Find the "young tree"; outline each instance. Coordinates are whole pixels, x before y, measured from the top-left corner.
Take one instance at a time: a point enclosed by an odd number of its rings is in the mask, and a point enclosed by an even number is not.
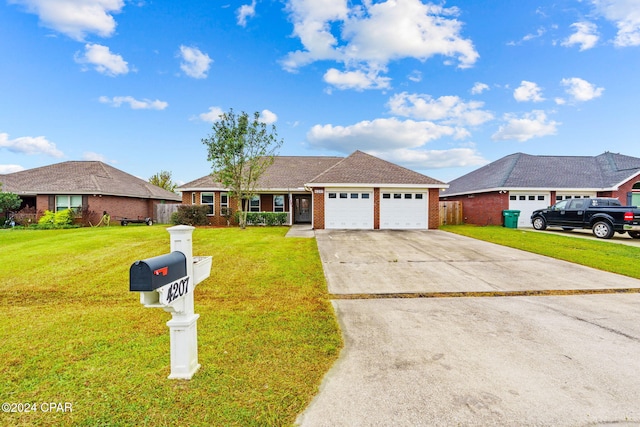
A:
[[[0,183],[0,213],[5,213],[5,218],[8,217],[8,212],[19,208],[23,200],[16,194],[8,192],[2,192],[2,183]]]
[[[169,191],[174,192],[177,184],[172,181],[172,176],[171,172],[163,170],[149,178],[149,183],[157,186]]]
[[[243,208],[243,203],[248,205],[252,197],[256,195],[256,185],[260,177],[273,162],[274,158],[282,144],[282,140],[278,139],[276,129],[273,124],[268,130],[267,124],[260,120],[260,112],[255,112],[252,119],[245,111],[237,116],[231,108],[230,111],[221,115],[219,121],[215,122],[212,127],[213,133],[207,138],[201,140],[208,148],[208,160],[212,162],[212,175],[220,182],[229,189],[230,196],[237,200],[237,210],[239,214],[239,226],[245,229],[248,207]]]

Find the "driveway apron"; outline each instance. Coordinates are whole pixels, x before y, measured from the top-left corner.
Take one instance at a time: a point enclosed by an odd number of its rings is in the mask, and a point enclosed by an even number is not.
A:
[[[640,281],[440,231],[315,231],[328,286],[346,343],[338,361],[324,379],[318,395],[296,421],[301,426],[365,426],[534,425],[539,426],[640,425],[640,293]],[[545,295],[559,292],[562,296]]]

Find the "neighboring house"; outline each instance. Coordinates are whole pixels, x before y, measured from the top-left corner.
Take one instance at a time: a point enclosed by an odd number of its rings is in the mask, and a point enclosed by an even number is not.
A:
[[[309,223],[316,229],[425,229],[438,227],[438,194],[440,189],[448,186],[442,182],[357,150],[346,158],[315,156],[277,156],[258,182],[258,195],[249,202],[249,211],[260,212],[288,212],[288,224]],[[227,190],[211,176],[206,176],[178,187],[183,195],[183,204],[208,205],[211,225],[226,225],[227,221],[223,214],[230,210],[235,214],[237,203],[230,199]]]
[[[481,225],[498,225],[503,223],[503,210],[519,210],[518,226],[531,227],[530,216],[534,210],[547,207],[561,200],[571,198],[604,197],[618,198],[622,204],[640,205],[640,158],[607,152],[594,157],[584,156],[538,156],[519,153],[509,155],[450,182],[448,189],[440,192],[440,201],[461,201],[465,223]]]
[[[123,218],[153,218],[154,205],[161,203],[180,203],[181,196],[163,189],[113,167],[98,161],[69,161],[42,167],[35,168],[0,176],[3,191],[18,194],[23,201],[22,210],[31,211],[39,218],[45,210],[58,211],[70,208],[76,210],[84,223],[98,223],[106,210],[114,221]]]

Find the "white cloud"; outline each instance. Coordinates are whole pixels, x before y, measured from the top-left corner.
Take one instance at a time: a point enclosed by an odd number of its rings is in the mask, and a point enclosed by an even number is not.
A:
[[[198,79],[206,78],[211,64],[213,61],[208,55],[200,51],[198,48],[181,45],[180,48],[180,56],[182,60],[180,67],[188,76]]]
[[[114,107],[119,107],[123,104],[129,104],[131,109],[142,109],[163,110],[168,107],[168,103],[163,101],[157,100],[151,100],[147,99],[139,100],[131,96],[118,96],[111,98],[104,96],[99,97],[99,102],[112,105]]]
[[[129,71],[128,63],[119,55],[111,53],[109,47],[97,44],[86,44],[84,54],[76,53],[75,56],[75,62],[82,64],[88,64],[93,66],[97,72],[111,76],[115,76],[121,74],[127,74]]]
[[[619,47],[637,46],[640,45],[640,5],[637,0],[591,0],[597,11],[608,20],[613,22],[618,29],[614,44]]]
[[[25,168],[19,165],[7,164],[4,165],[0,164],[0,174],[8,174],[25,170]],[[1,185],[1,180],[0,183]]]
[[[545,112],[540,110],[535,110],[530,113],[525,114],[519,118],[512,114],[505,114],[504,118],[507,124],[499,127],[498,131],[492,136],[492,140],[515,140],[523,142],[535,137],[541,137],[550,135],[554,135],[557,131],[557,127],[560,123],[553,121],[548,121]]]
[[[598,88],[584,79],[573,77],[575,78],[568,78],[562,79],[561,84],[567,88],[566,92],[573,97],[574,100],[583,102],[588,101],[601,96],[605,88]]]
[[[388,105],[392,114],[423,120],[440,121],[444,124],[451,125],[468,126],[477,126],[493,119],[493,114],[487,111],[480,109],[484,106],[484,102],[476,101],[465,102],[456,96],[444,96],[434,99],[429,95],[423,94],[411,94],[404,92],[390,97]]]
[[[424,61],[436,55],[457,60],[458,67],[465,68],[473,66],[479,56],[470,40],[461,37],[462,23],[456,19],[459,12],[456,7],[446,8],[440,5],[426,4],[419,0],[390,0],[379,2],[367,2],[349,7],[345,0],[329,0],[321,2],[314,0],[288,0],[287,9],[294,26],[293,35],[299,38],[304,48],[298,51],[290,52],[281,63],[287,71],[295,71],[299,68],[316,61],[331,60],[344,64],[346,69],[343,73],[335,70],[325,74],[325,81],[338,83],[340,88],[348,88],[351,83],[355,89],[375,87],[386,88],[388,83],[381,84],[380,78],[372,79],[372,75],[385,71],[388,62],[405,58],[414,58]]]
[[[260,117],[260,121],[266,124],[271,124],[276,122],[278,118],[277,119],[277,115],[269,110],[266,109],[261,112]]]
[[[490,163],[480,155],[475,148],[452,148],[454,149],[440,150],[408,149],[399,149],[384,151],[366,151],[370,154],[411,169],[431,169],[457,167],[478,166]]]
[[[487,84],[479,82],[476,82],[472,88],[471,90],[471,94],[475,95],[480,94],[487,90],[489,90],[489,86]]]
[[[91,161],[98,161],[105,162],[107,161],[105,156],[101,154],[94,152],[89,152],[84,152],[82,156],[82,160]]]
[[[541,94],[541,90],[536,83],[527,81],[522,81],[520,87],[516,88],[513,94],[514,98],[519,102],[527,102],[525,101],[540,102],[544,100]]]
[[[595,24],[588,22],[579,22],[571,25],[571,27],[575,28],[577,31],[561,43],[564,46],[570,47],[576,45],[580,46],[580,51],[588,50],[594,47],[599,39],[597,32],[597,27]]]
[[[198,114],[198,118],[203,121],[213,123],[221,119],[219,117],[225,113],[220,107],[212,106],[213,107],[209,107],[209,111],[205,113]]]
[[[56,148],[56,144],[47,140],[44,136],[32,137],[21,137],[14,139],[9,139],[9,135],[6,133],[0,133],[0,148],[4,148],[11,152],[31,155],[42,154],[53,157],[59,158],[65,156],[62,152]]]
[[[427,121],[399,120],[395,118],[388,119],[376,119],[372,121],[363,121],[350,126],[314,125],[307,134],[307,139],[312,146],[348,153],[352,152],[358,149],[377,150],[386,150],[402,148],[417,148],[431,141],[446,136],[457,136],[457,130],[452,127],[438,125]]]
[[[334,68],[330,68],[324,75],[324,81],[334,86],[339,89],[353,89],[357,90],[372,89],[380,89],[389,88],[390,79],[386,77],[380,77],[376,71],[365,72],[364,70],[349,71],[342,72]]]
[[[110,37],[115,31],[116,23],[112,15],[120,12],[124,6],[124,0],[9,0],[9,3],[24,5],[28,13],[38,15],[41,25],[64,34],[81,42],[87,34],[93,34],[103,37]]]
[[[237,22],[239,26],[245,27],[247,22],[247,18],[251,18],[255,16],[256,0],[254,0],[248,5],[244,5],[240,6],[237,10]]]

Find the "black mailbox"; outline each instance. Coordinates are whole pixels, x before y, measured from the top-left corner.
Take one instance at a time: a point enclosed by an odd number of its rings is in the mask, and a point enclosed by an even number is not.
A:
[[[130,291],[149,292],[172,283],[181,278],[187,276],[186,257],[182,252],[175,251],[168,254],[137,261],[130,266]]]

